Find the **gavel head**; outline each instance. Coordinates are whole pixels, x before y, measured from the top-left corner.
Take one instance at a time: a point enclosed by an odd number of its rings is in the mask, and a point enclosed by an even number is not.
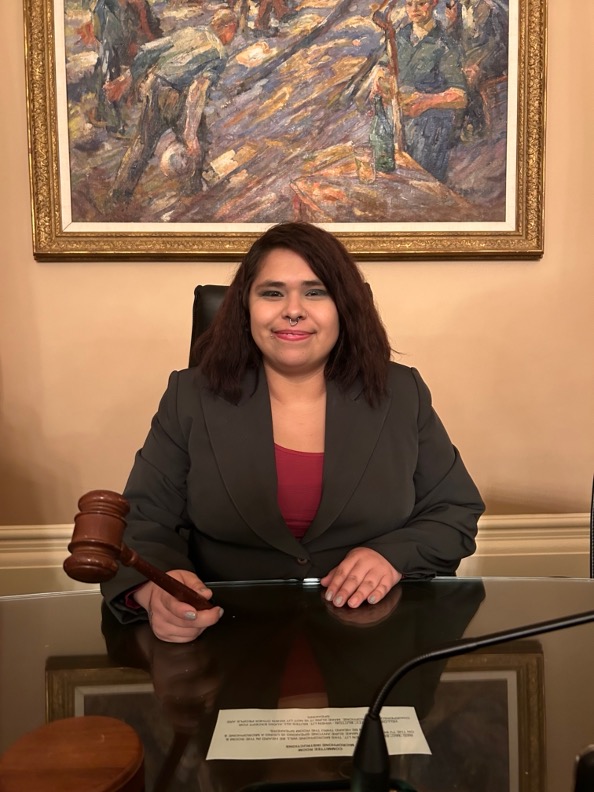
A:
[[[129,504],[122,496],[114,492],[103,490],[96,490],[83,495],[78,502],[79,512],[75,517],[73,536],[68,548],[71,554],[65,561],[63,565],[65,572],[73,579],[87,583],[98,583],[109,580],[116,574],[122,548],[122,539],[125,526],[125,517],[129,510]]]

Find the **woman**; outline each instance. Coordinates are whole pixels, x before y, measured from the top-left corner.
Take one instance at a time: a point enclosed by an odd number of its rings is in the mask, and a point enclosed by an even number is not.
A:
[[[326,599],[339,608],[378,603],[401,580],[454,574],[461,558],[474,552],[477,520],[484,509],[480,496],[431,405],[430,393],[416,370],[390,362],[390,346],[370,292],[352,257],[335,237],[312,224],[288,223],[273,227],[255,242],[240,266],[212,326],[197,342],[198,367],[173,373],[144,446],[138,454],[124,494],[132,506],[124,541],[147,559],[209,598],[212,594],[202,581],[248,579],[320,577]],[[121,569],[115,579],[103,585],[104,595],[122,622],[149,615],[153,631],[161,640],[190,641],[220,618],[220,608],[196,612],[129,569]]]

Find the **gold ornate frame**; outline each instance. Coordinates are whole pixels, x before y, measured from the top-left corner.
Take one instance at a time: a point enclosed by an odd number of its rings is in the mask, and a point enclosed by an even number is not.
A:
[[[60,150],[57,98],[57,83],[63,79],[64,63],[60,63],[56,53],[54,0],[24,0],[28,124],[32,205],[33,251],[37,260],[147,260],[151,259],[184,260],[235,260],[243,254],[263,228],[253,225],[254,231],[233,231],[224,223],[213,223],[210,231],[175,230],[175,224],[163,223],[163,230],[149,230],[140,223],[137,230],[113,230],[113,223],[104,230],[72,230],[65,228],[61,209]],[[543,255],[543,224],[546,39],[546,0],[513,0],[517,5],[518,78],[515,164],[516,178],[515,215],[512,230],[447,230],[415,231],[409,222],[406,230],[389,230],[389,223],[376,223],[377,231],[352,222],[346,232],[342,225],[325,225],[340,238],[357,258],[379,260],[467,258],[518,259],[537,258]]]

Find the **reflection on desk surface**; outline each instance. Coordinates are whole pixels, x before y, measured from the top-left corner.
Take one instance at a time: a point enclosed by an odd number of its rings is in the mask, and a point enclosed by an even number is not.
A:
[[[142,735],[147,757],[147,789],[237,790],[252,782],[349,777],[350,757],[230,762],[204,760],[219,709],[369,705],[379,686],[403,660],[449,641],[589,609],[594,603],[594,591],[589,580],[446,579],[423,583],[407,583],[396,588],[382,605],[349,612],[326,603],[318,587],[295,584],[215,585],[215,598],[226,610],[221,623],[191,644],[166,644],[155,639],[147,624],[121,627],[94,593],[0,600],[0,624],[2,628],[2,747],[43,720],[43,670],[47,662],[49,717],[61,717],[78,712],[113,715],[129,722]],[[388,700],[389,704],[415,706],[433,756],[392,757],[392,774],[421,790],[553,790],[553,782],[570,789],[573,757],[594,735],[590,665],[581,658],[594,648],[594,628],[587,626],[454,659],[448,665],[432,663],[413,671],[397,685]],[[548,734],[543,733],[546,706]]]

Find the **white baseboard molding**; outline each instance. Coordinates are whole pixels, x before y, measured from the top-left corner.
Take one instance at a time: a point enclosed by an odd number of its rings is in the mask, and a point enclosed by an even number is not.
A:
[[[585,513],[570,513],[566,514],[532,514],[483,516],[479,521],[479,530],[476,556],[535,555],[578,553],[589,554],[589,515]]]
[[[589,563],[589,514],[532,514],[485,516],[480,520],[476,554],[462,562],[460,575],[498,574],[525,575],[555,574],[588,577]],[[40,526],[0,526],[0,570],[37,569],[59,568],[67,554],[67,547],[72,534],[72,525],[44,525]]]
[[[485,516],[479,521],[479,530],[476,553],[472,557],[462,560],[458,575],[560,576],[589,577],[589,551],[590,546],[589,513],[568,513],[564,514],[536,514]]]
[[[20,526],[0,526],[0,569],[31,568],[51,568],[61,566],[67,555],[67,546],[72,536],[73,525],[22,525]]]

